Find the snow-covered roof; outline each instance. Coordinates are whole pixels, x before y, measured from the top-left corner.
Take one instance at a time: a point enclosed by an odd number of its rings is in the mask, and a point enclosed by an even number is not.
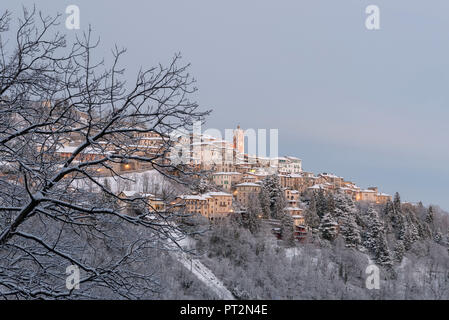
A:
[[[142,194],[142,197],[155,197],[154,194],[149,193],[146,193]]]
[[[139,194],[137,191],[131,190],[125,190],[121,192],[127,197],[133,197]]]
[[[241,183],[236,185],[237,187],[240,186],[247,186],[260,187],[260,185],[256,183],[244,182],[245,183]]]
[[[316,184],[312,186],[307,189],[324,189],[325,187],[325,185],[321,184]]]
[[[296,178],[302,178],[303,176],[303,175],[295,173],[290,173],[292,174],[288,174],[287,177]]]
[[[209,192],[203,195],[206,196],[213,196],[211,197],[218,196],[232,196],[231,194],[224,192]]]
[[[298,207],[287,207],[285,208],[284,209],[284,210],[291,211],[300,211],[304,210]]]
[[[163,138],[161,137],[143,137],[139,139],[143,140],[163,140]]]
[[[322,173],[319,175],[323,177],[334,178],[343,179],[343,178],[338,176],[334,174],[328,173]]]
[[[133,144],[128,146],[134,148],[151,149],[159,149],[163,146],[162,144],[157,146],[149,145],[137,145]]]
[[[228,196],[232,197],[232,195],[228,193],[224,192],[210,192],[200,195],[182,195],[178,197],[184,200],[197,200],[204,201],[211,198],[215,196]]]
[[[364,189],[366,190],[361,190],[361,192],[366,193],[376,193],[376,191],[368,189]]]
[[[293,156],[286,156],[287,159],[293,160],[297,160],[301,161],[301,159]]]
[[[72,153],[76,151],[79,147],[80,146],[71,146],[64,145],[62,146],[58,146],[54,149],[58,153]],[[81,154],[109,154],[112,152],[108,151],[103,151],[100,149],[98,149],[98,150],[91,147],[88,147],[84,149]]]
[[[256,172],[254,173],[248,172],[249,175],[257,176],[262,177],[264,177],[268,175],[268,173],[260,172]]]
[[[241,175],[241,173],[237,172],[217,172],[213,173],[213,175]]]
[[[157,197],[153,194],[149,193],[144,193],[146,194],[142,194],[142,197],[149,198],[151,198],[151,200],[158,201],[163,201],[163,200]]]
[[[358,191],[356,189],[348,187],[341,187],[338,189],[345,191],[345,190],[354,191]]]
[[[200,200],[204,201],[207,200],[207,197],[200,195],[182,195],[178,197],[184,200]]]

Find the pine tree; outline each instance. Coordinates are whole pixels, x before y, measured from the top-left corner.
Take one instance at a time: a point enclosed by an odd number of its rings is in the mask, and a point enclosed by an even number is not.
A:
[[[309,204],[309,208],[305,211],[304,217],[306,225],[314,229],[319,227],[320,221],[320,219],[317,213],[315,198],[316,197],[312,196]]]
[[[293,219],[289,213],[284,213],[281,218],[281,236],[285,243],[289,246],[295,245],[294,244],[295,240],[294,227]]]
[[[332,213],[336,209],[336,205],[334,195],[331,193],[330,193],[327,198],[327,210]]]
[[[399,263],[402,262],[403,257],[405,252],[405,248],[403,242],[401,241],[397,241],[394,250],[394,260]]]
[[[378,239],[378,243],[377,245],[378,249],[376,253],[376,259],[377,263],[383,266],[390,267],[392,264],[392,257],[389,249],[388,246],[385,234],[382,234]]]
[[[409,224],[405,218],[403,218],[402,220],[401,218],[400,228],[398,238],[399,240],[403,241],[404,247],[406,251],[410,249],[413,243],[413,239]]]
[[[440,244],[442,243],[443,237],[441,233],[442,232],[438,232],[436,233],[435,234],[433,239],[436,243]]]
[[[202,194],[206,192],[210,189],[210,187],[206,179],[202,178],[193,186],[193,189],[194,191],[199,193]]]
[[[261,190],[261,194],[260,196],[262,209],[264,216],[274,218],[281,218],[285,207],[285,202],[284,191],[280,183],[278,175],[272,175],[267,177],[262,181]],[[269,212],[268,209],[268,202],[269,204]]]
[[[361,238],[359,226],[357,224],[354,216],[349,213],[346,212],[342,215],[341,220],[340,229],[345,241],[346,245],[346,247],[353,248],[357,248],[360,246],[361,242]]]
[[[394,211],[396,214],[402,212],[401,206],[401,202],[400,195],[397,191],[394,196],[393,205]]]
[[[271,218],[271,203],[269,190],[266,185],[262,184],[261,191],[259,194],[259,200],[262,212],[264,218],[267,219]]]
[[[352,247],[356,248],[360,246],[361,242],[360,227],[357,222],[358,218],[358,211],[352,199],[343,193],[336,193],[332,198],[330,207],[333,207],[332,215],[338,219],[340,227],[340,232],[342,235],[347,247]]]
[[[320,188],[318,192],[316,195],[316,203],[317,213],[320,218],[322,218],[325,214],[329,212],[328,210],[327,201],[323,190],[321,189]]]
[[[428,206],[430,207],[428,208],[425,220],[428,224],[432,224],[434,219],[434,215],[433,208],[432,206]]]
[[[392,202],[390,201],[388,201],[385,205],[383,212],[384,216],[389,217],[394,213],[394,207]]]
[[[282,217],[283,213],[284,215],[284,210],[286,206],[286,201],[284,193],[282,189],[279,190],[281,191],[277,193],[275,199],[274,197],[273,216],[276,218]]]
[[[355,205],[353,200],[348,196],[345,194],[341,193],[337,193],[332,197],[333,201],[332,199],[333,204],[331,205],[333,209],[334,210],[330,211],[335,217],[339,217],[344,214],[347,213],[354,216],[357,221],[358,219],[358,211]]]
[[[322,217],[321,222],[319,228],[321,235],[323,238],[331,241],[333,240],[337,237],[338,233],[338,224],[334,219],[330,213],[327,213]]]
[[[371,206],[367,210],[368,220],[368,228],[363,241],[364,245],[369,251],[373,253],[377,263],[381,265],[387,266],[391,265],[391,254],[388,247],[383,221],[379,217],[377,211]]]
[[[262,211],[258,199],[255,195],[251,195],[249,199],[249,202],[246,214],[246,226],[249,230],[253,234],[257,233],[260,229],[260,220],[259,216],[261,215]]]

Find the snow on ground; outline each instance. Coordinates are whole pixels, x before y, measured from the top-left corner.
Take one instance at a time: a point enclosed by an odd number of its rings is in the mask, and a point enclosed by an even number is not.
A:
[[[204,265],[199,259],[194,258],[191,254],[177,250],[172,251],[172,256],[176,258],[184,267],[192,272],[192,274],[208,287],[211,291],[215,293],[220,300],[235,300],[235,298],[232,294],[224,285],[214,274],[211,270]],[[179,241],[178,240],[178,244],[185,249],[191,249],[194,245],[194,240],[188,237],[186,237]]]
[[[122,174],[122,177],[102,177],[97,180],[104,185],[104,180],[106,180],[113,193],[118,193],[127,190],[145,193],[157,193],[163,188],[169,187],[170,183],[167,178],[155,170],[140,172],[135,172],[127,174]],[[229,290],[224,285],[213,273],[210,269],[205,266],[202,262],[195,258],[190,253],[182,252],[173,244],[168,245],[173,248],[172,256],[182,264],[186,268],[190,271],[213,292],[216,294],[219,299],[226,300],[235,300],[235,298]],[[86,179],[73,181],[74,186],[95,192],[100,190],[98,187],[91,183]],[[194,240],[188,237],[180,237],[182,239],[177,243],[187,251],[194,247]]]
[[[97,178],[97,181],[104,185],[105,180],[113,193],[117,194],[125,190],[130,190],[142,193],[159,193],[162,189],[170,186],[170,181],[156,170],[147,170],[149,171],[127,173],[121,174],[121,177],[101,177]],[[100,191],[98,186],[87,179],[79,179],[81,180],[76,180],[71,184],[75,187],[96,192]]]
[[[301,253],[301,248],[295,247],[291,248],[286,248],[285,250],[285,254],[287,258],[292,259],[296,256],[299,256]]]
[[[286,257],[291,260],[295,258],[293,257],[300,256],[302,253],[303,249],[299,247],[294,247],[292,248],[286,248],[284,249]],[[310,260],[313,265],[318,265],[319,259],[318,261],[318,257],[311,257]],[[316,252],[317,256],[319,253],[317,250]]]
[[[185,268],[189,270],[202,282],[215,293],[220,300],[235,300],[233,295],[213,273],[210,269],[205,266],[202,262],[194,258],[190,255],[183,252],[173,252],[175,257]]]

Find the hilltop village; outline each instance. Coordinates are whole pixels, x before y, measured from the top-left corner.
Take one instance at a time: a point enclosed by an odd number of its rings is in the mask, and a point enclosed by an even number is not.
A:
[[[45,143],[38,146],[55,162],[55,166],[61,166],[64,161],[74,156],[74,163],[91,162],[90,169],[92,176],[102,177],[152,171],[156,165],[161,167],[184,168],[197,173],[197,177],[208,186],[204,189],[176,195],[175,199],[167,199],[157,194],[143,193],[132,185],[122,190],[117,190],[117,196],[122,199],[130,199],[137,196],[146,198],[151,211],[161,211],[182,205],[184,211],[190,214],[198,213],[212,220],[221,219],[237,211],[245,212],[252,207],[257,207],[254,199],[260,199],[264,183],[270,178],[275,178],[274,188],[279,188],[283,198],[283,211],[291,216],[295,226],[305,226],[304,213],[306,205],[300,201],[300,197],[320,192],[326,195],[334,193],[343,193],[349,196],[353,201],[384,204],[392,200],[392,196],[379,191],[377,187],[360,188],[353,182],[336,175],[328,173],[315,174],[303,170],[302,160],[294,156],[274,157],[262,157],[245,153],[245,140],[246,132],[238,126],[233,132],[232,141],[224,140],[205,134],[190,133],[173,136],[146,130],[142,125],[142,132],[134,132],[127,140],[117,141],[99,141],[89,147],[77,152],[83,137],[75,131],[50,144]],[[127,159],[121,155],[121,161],[109,161],[107,166],[102,165],[94,166],[97,159],[113,159],[116,154],[126,154],[130,149],[134,155],[145,157],[155,157],[156,161],[150,162]],[[88,122],[87,114],[77,111],[70,116],[75,119],[78,127]],[[1,166],[0,175],[9,176],[13,181],[15,170],[11,168],[11,163],[5,163]],[[38,108],[50,108],[50,102]],[[121,123],[124,128],[131,125],[127,123]],[[176,175],[174,171],[165,173]],[[259,217],[265,216],[260,212]]]
[[[382,204],[392,201],[392,197],[379,191],[377,187],[361,188],[354,183],[334,174],[326,173],[315,174],[303,170],[302,159],[291,156],[269,158],[245,154],[245,131],[238,126],[233,132],[232,141],[218,139],[210,135],[193,133],[178,135],[175,138],[166,134],[145,131],[134,133],[128,141],[113,142],[109,141],[100,141],[94,146],[85,149],[74,158],[79,162],[94,161],[99,158],[113,155],[127,148],[146,156],[154,155],[160,165],[172,165],[178,159],[176,166],[187,167],[197,173],[206,184],[215,188],[176,195],[176,200],[170,199],[169,203],[159,195],[151,194],[143,194],[131,186],[125,190],[118,190],[118,196],[125,198],[140,196],[146,197],[151,209],[155,211],[164,210],[169,206],[182,204],[187,213],[198,213],[211,220],[224,218],[237,211],[246,212],[252,205],[252,201],[259,198],[263,188],[263,182],[270,177],[274,177],[283,194],[284,211],[291,216],[296,226],[304,226],[304,213],[305,205],[300,200],[300,196],[320,192],[325,194],[336,193],[344,193],[355,201]],[[114,174],[123,174],[135,172],[146,172],[154,169],[154,163],[131,160],[111,162],[109,170],[102,166],[95,167],[93,174],[100,177]],[[51,145],[47,150],[59,160],[70,159],[80,144],[82,137],[72,132],[70,135]],[[88,121],[87,115],[81,112],[77,112],[72,116],[81,124]],[[8,166],[3,165],[0,175],[8,175]],[[123,122],[123,126],[129,125]],[[263,217],[262,212],[258,216]]]
[[[392,196],[378,191],[377,187],[360,188],[354,183],[334,174],[326,173],[315,174],[303,170],[301,159],[293,156],[289,156],[270,158],[249,155],[245,153],[245,131],[238,126],[233,133],[233,141],[229,142],[207,135],[196,136],[192,135],[188,138],[189,143],[189,155],[192,165],[199,170],[207,171],[207,179],[220,189],[219,191],[193,194],[185,194],[178,197],[185,202],[187,213],[200,213],[211,220],[223,217],[233,213],[236,207],[244,212],[252,206],[254,199],[259,199],[262,192],[264,181],[274,176],[282,189],[285,206],[284,211],[292,217],[295,227],[306,227],[303,213],[306,207],[300,200],[300,196],[321,192],[326,195],[333,193],[343,193],[351,197],[354,201],[381,204],[385,204],[392,200]],[[262,217],[262,212],[257,216]],[[226,153],[232,155],[226,157]]]

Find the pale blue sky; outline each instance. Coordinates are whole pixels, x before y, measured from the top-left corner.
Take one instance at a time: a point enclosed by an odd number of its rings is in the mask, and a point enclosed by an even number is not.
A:
[[[191,71],[198,82],[198,101],[206,108],[215,109],[207,122],[210,127],[222,129],[235,127],[238,121],[243,128],[279,128],[280,153],[302,157],[305,170],[317,172],[332,172],[352,180],[363,187],[376,185],[389,194],[399,190],[404,200],[438,204],[449,210],[448,186],[449,178],[449,132],[447,123],[449,116],[449,2],[445,0],[424,1],[420,0],[366,0],[216,1],[207,0],[113,1],[100,0],[40,1],[35,3],[48,13],[63,12],[68,4],[77,4],[81,11],[81,27],[85,29],[89,23],[101,38],[105,55],[115,43],[129,48],[124,65],[131,71],[160,62],[167,62],[174,52],[182,52],[185,61],[192,63]],[[366,5],[377,4],[381,11],[381,31],[367,31],[364,25]],[[33,1],[2,0],[2,7],[17,10],[21,3],[32,5]]]

